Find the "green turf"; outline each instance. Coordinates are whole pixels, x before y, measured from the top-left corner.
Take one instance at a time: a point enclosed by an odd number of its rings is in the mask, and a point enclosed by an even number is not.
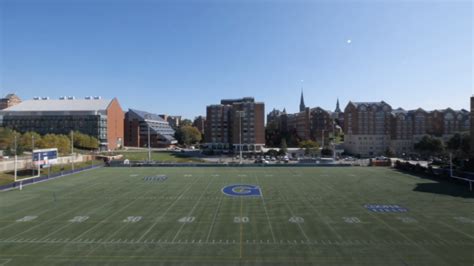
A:
[[[0,192],[0,265],[105,265],[353,265],[474,265],[474,197],[464,186],[435,182],[383,168],[276,168],[102,168],[26,187],[21,191]],[[262,187],[263,197],[247,198],[225,196],[220,189],[229,184],[253,184]],[[363,204],[398,204],[408,209],[407,213],[373,213],[364,208]],[[143,176],[165,175],[169,178],[163,182],[145,182]],[[73,223],[69,221],[78,216],[89,216],[86,221]],[[34,220],[26,222],[16,221],[26,216],[38,216]],[[236,217],[248,217],[248,223],[235,223]],[[130,217],[142,216],[141,220],[134,222],[123,222]],[[193,217],[190,223],[181,223],[183,217]]]

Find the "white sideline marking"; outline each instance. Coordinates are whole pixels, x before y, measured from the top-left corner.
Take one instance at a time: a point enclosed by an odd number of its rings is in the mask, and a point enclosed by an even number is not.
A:
[[[31,221],[37,218],[39,216],[26,216],[22,218],[21,218],[15,221],[18,222],[26,222]]]
[[[465,223],[474,224],[474,220],[466,217],[454,217],[452,218],[461,223]]]

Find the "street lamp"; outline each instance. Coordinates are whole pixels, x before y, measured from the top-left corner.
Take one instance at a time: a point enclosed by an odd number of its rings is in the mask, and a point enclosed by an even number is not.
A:
[[[240,158],[240,164],[242,164],[242,119],[244,112],[245,111],[236,111],[236,112],[239,116],[239,147],[240,155],[239,160]]]

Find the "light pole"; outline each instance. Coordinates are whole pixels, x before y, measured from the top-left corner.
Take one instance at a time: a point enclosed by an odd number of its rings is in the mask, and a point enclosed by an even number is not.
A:
[[[239,114],[239,147],[240,155],[239,160],[240,158],[240,164],[242,164],[242,127],[242,118],[244,111],[236,111],[237,114]]]
[[[151,151],[150,136],[150,126],[148,123],[148,161],[150,164],[151,160]]]
[[[34,135],[32,135],[32,154],[34,154],[35,140]],[[32,168],[32,176],[34,176],[35,169],[34,164],[34,158],[32,158],[32,165],[33,163]]]
[[[453,168],[452,157],[452,153],[448,154],[450,155],[450,177],[453,177]]]
[[[16,183],[17,179],[17,136],[15,132],[14,137],[14,145],[15,149],[14,164],[14,180]]]
[[[71,153],[72,171],[76,170],[74,168],[74,133],[71,129]]]

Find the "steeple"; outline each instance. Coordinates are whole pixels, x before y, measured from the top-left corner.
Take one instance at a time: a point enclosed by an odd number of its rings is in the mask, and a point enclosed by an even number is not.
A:
[[[339,99],[337,98],[336,108],[334,112],[339,113],[341,113],[339,102]]]
[[[304,111],[306,107],[304,102],[303,91],[302,89],[301,91],[300,106],[300,112],[303,112]]]

